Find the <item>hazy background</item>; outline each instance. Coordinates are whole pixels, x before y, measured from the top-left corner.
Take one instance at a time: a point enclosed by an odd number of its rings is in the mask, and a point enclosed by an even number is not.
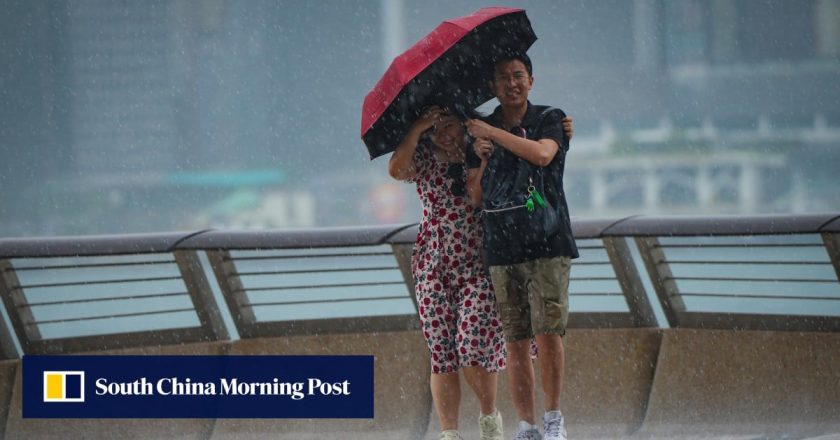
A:
[[[418,221],[420,209],[412,186],[391,181],[386,172],[387,156],[371,162],[360,139],[360,109],[364,97],[394,57],[443,21],[493,4],[464,0],[401,1],[155,0],[0,0],[0,236],[126,233],[206,228],[261,228],[354,225]],[[536,66],[532,102],[558,106],[574,117],[576,127],[566,181],[573,218],[642,214],[782,213],[840,210],[840,0],[537,0],[505,2],[526,9],[539,39],[530,51]]]

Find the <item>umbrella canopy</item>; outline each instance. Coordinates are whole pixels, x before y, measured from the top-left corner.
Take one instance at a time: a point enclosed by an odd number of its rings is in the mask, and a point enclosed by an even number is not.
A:
[[[393,61],[382,77],[365,98],[362,111],[361,136],[368,149],[371,159],[392,152],[407,133],[409,127],[425,108],[431,105],[457,106],[463,108],[474,108],[494,97],[487,83],[491,76],[492,68],[497,60],[515,53],[525,53],[537,38],[523,9],[492,7],[481,9],[467,16],[445,21]]]

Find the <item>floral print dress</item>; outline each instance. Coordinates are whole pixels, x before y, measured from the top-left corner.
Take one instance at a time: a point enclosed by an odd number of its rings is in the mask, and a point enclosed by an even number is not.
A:
[[[420,144],[414,156],[417,173],[413,180],[423,206],[423,215],[412,258],[412,267],[422,329],[430,351],[432,373],[450,373],[466,366],[479,366],[490,372],[504,368],[506,354],[502,327],[497,313],[495,297],[489,275],[485,272],[481,258],[482,222],[466,197],[453,194],[452,185],[465,185],[466,175],[464,171],[462,176],[449,172],[450,163],[439,160],[427,144]],[[455,167],[463,171],[464,165]]]

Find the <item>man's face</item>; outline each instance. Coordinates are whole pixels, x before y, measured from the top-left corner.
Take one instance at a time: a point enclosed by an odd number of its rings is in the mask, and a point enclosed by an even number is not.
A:
[[[526,104],[533,82],[533,78],[529,75],[526,67],[524,63],[518,60],[507,60],[496,65],[494,73],[494,77],[491,84],[494,94],[502,106],[521,106]]]

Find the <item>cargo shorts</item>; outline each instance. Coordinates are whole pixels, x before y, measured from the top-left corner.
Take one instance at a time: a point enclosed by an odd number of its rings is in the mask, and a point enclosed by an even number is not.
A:
[[[571,257],[552,257],[539,259],[508,266],[503,265],[490,267],[491,278],[495,288],[498,309],[507,342],[511,342],[530,338],[538,334],[565,335],[569,311],[568,291],[571,262]]]

